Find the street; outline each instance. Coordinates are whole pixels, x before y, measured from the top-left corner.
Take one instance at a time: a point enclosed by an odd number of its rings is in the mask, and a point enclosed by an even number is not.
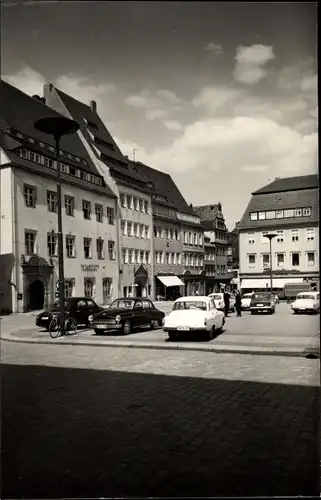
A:
[[[11,343],[1,341],[2,492],[1,498],[37,498],[122,496],[315,495],[319,494],[318,412],[319,408],[319,361],[300,358],[151,350]]]

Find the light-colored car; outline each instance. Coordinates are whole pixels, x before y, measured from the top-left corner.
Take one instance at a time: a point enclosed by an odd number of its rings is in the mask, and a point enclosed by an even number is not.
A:
[[[244,294],[241,300],[241,308],[244,310],[249,310],[250,308],[251,299],[253,294],[251,293],[246,293],[248,294]]]
[[[320,296],[319,292],[303,292],[298,294],[295,300],[291,305],[291,308],[294,314],[302,312],[307,312],[320,313]]]
[[[222,331],[225,321],[225,317],[224,313],[216,308],[214,300],[210,297],[206,296],[188,296],[179,298],[174,302],[172,310],[163,320],[163,330],[168,333],[169,338],[172,340],[178,339],[180,334],[189,332],[191,333],[196,332],[205,333],[208,340],[212,340],[216,334]]]
[[[224,301],[224,294],[222,293],[212,293],[208,295],[210,296],[209,297],[213,299],[215,303],[217,309],[224,311],[225,306]],[[229,293],[230,298],[229,305],[229,311],[231,311],[233,312],[235,308],[235,299],[234,295],[230,294]]]

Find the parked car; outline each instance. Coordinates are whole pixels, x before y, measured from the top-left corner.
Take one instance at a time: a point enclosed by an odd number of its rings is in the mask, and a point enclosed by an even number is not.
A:
[[[268,312],[271,314],[275,313],[275,302],[272,294],[268,292],[258,292],[253,294],[251,299],[250,308],[251,314],[254,314],[262,312]]]
[[[117,331],[127,335],[131,333],[134,328],[145,327],[156,329],[162,325],[162,320],[166,314],[153,306],[153,302],[148,299],[142,298],[119,298],[114,301],[107,310],[105,309],[94,316],[91,320],[90,326],[93,328],[96,334],[100,334],[111,331]]]
[[[274,297],[275,304],[279,304],[279,298],[277,294],[273,294],[273,299]]]
[[[172,310],[168,315],[164,317],[163,324],[163,331],[168,333],[169,339],[173,340],[179,338],[180,333],[193,332],[198,332],[207,334],[208,340],[212,340],[216,334],[222,331],[225,321],[225,316],[223,312],[217,309],[214,299],[208,296],[188,296],[179,298],[174,302]]]
[[[242,296],[241,302],[241,306],[242,310],[249,310],[250,308],[251,301],[253,293],[247,293]]]
[[[84,297],[73,297],[65,299],[65,311],[71,315],[72,317],[76,319],[78,325],[82,325],[89,326],[91,317],[95,314],[104,309],[103,307],[97,305],[92,299]],[[49,329],[49,325],[55,314],[59,313],[59,299],[49,309],[42,312],[36,317],[36,326],[44,328],[47,330]]]
[[[222,293],[212,293],[208,295],[214,300],[217,309],[221,311],[224,311],[225,306],[224,301],[224,294]],[[235,299],[234,295],[230,294],[229,293],[230,298],[229,307],[229,311],[233,312],[235,309]]]
[[[320,296],[319,292],[304,292],[298,294],[295,300],[291,305],[291,309],[292,309],[294,314],[305,312],[312,312],[316,314],[320,312]]]

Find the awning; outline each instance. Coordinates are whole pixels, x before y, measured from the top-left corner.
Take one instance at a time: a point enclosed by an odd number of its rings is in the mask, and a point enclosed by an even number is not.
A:
[[[270,278],[264,279],[243,279],[241,283],[241,289],[268,289],[270,286]],[[273,278],[273,288],[284,288],[285,283],[303,283],[303,278]]]
[[[157,276],[160,281],[167,287],[176,286],[184,286],[184,283],[176,276]]]

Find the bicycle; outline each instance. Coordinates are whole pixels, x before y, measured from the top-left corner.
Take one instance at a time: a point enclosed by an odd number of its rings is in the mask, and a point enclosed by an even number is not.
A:
[[[63,323],[63,327],[62,328],[61,322],[60,315],[58,314],[54,316],[49,325],[49,333],[51,338],[54,339],[58,338],[59,336],[68,335],[72,335],[76,333],[77,329],[77,322],[74,317],[68,316],[67,316]]]

